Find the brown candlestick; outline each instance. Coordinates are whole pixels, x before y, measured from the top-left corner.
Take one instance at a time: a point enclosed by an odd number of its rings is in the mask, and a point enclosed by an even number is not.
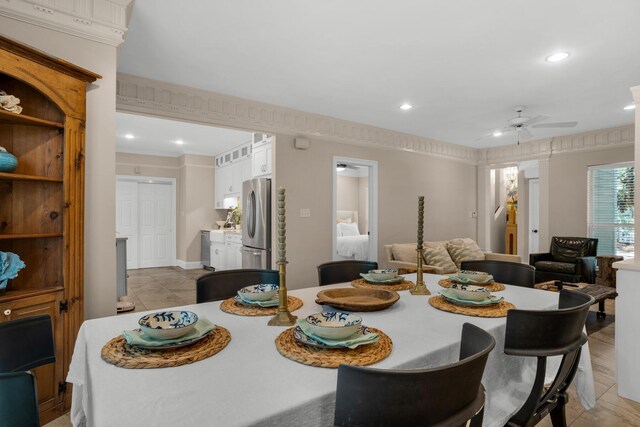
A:
[[[419,196],[418,201],[418,221],[417,244],[417,264],[416,283],[414,288],[410,292],[414,295],[431,295],[424,282],[423,277],[423,259],[424,249],[423,245],[424,225],[424,196]]]

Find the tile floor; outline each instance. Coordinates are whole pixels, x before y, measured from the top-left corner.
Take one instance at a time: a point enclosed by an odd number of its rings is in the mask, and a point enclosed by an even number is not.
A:
[[[572,427],[583,427],[587,426],[600,427],[640,426],[640,404],[618,396],[615,380],[615,351],[614,347],[615,329],[615,311],[613,301],[607,301],[606,308],[608,316],[604,321],[597,320],[595,315],[596,305],[592,309],[587,322],[587,326],[597,401],[596,408],[586,412],[579,403],[573,386],[570,390],[570,399],[566,409],[568,425]],[[196,294],[195,287],[195,278],[207,272],[206,270],[183,270],[177,267],[131,270],[129,280],[129,294],[126,299],[136,303],[136,311],[144,311],[195,303]],[[44,427],[67,427],[71,425],[68,413],[50,423]],[[552,425],[548,416],[538,426],[547,427]]]

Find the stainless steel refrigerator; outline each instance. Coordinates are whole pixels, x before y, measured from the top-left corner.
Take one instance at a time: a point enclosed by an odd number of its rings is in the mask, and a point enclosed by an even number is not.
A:
[[[266,178],[257,178],[243,182],[243,208],[242,263],[242,269],[271,269],[271,180]]]

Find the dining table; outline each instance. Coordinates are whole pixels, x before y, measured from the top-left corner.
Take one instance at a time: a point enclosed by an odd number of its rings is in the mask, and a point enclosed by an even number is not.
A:
[[[137,320],[148,312],[127,314],[84,321],[79,331],[67,379],[73,386],[71,420],[74,426],[245,426],[331,426],[333,422],[338,370],[305,365],[283,357],[276,349],[275,340],[286,328],[266,325],[271,316],[250,317],[224,313],[219,301],[182,306],[178,309],[191,311],[229,330],[232,339],[223,350],[209,358],[181,366],[153,369],[124,369],[101,360],[101,348],[111,339],[138,326]],[[482,382],[487,392],[483,426],[503,426],[525,401],[532,387],[536,368],[536,358],[504,355],[506,317],[488,318],[463,315],[438,310],[428,303],[429,295],[413,295],[408,291],[399,291],[400,298],[393,306],[381,311],[359,313],[363,325],[381,330],[391,338],[393,345],[390,356],[369,367],[380,369],[421,369],[441,366],[458,361],[462,327],[467,322],[478,326],[495,337],[496,345],[489,355]],[[557,309],[559,293],[508,285],[505,290],[496,293],[519,309],[544,310]],[[583,348],[575,382],[579,402],[587,409],[595,407],[595,393],[588,343]],[[351,286],[350,282],[326,286],[289,290],[289,294],[302,300],[305,305],[292,313],[301,318],[316,312],[336,309],[314,303],[318,291]],[[433,296],[443,289],[437,282],[445,276],[424,273],[424,281]],[[548,364],[547,376],[552,377],[559,364],[559,358],[552,358]],[[405,279],[415,281],[416,274],[408,274]]]

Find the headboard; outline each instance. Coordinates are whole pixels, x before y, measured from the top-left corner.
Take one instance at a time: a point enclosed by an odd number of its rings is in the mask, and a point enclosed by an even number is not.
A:
[[[336,213],[336,223],[345,222],[349,222],[349,218],[353,223],[358,223],[358,211],[337,210]]]

